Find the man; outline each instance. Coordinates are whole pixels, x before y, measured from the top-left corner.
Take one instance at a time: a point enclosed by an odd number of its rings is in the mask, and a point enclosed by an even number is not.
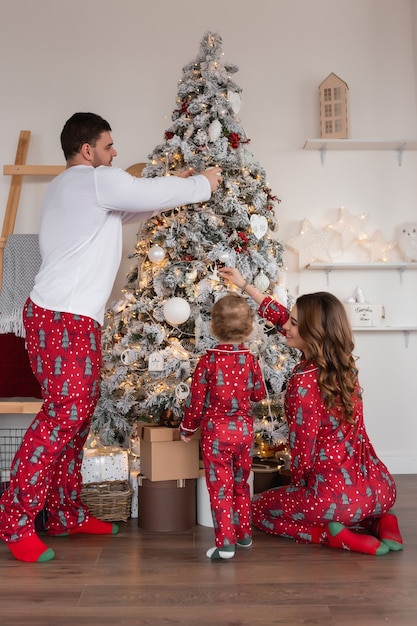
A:
[[[44,404],[28,429],[12,464],[10,486],[0,500],[0,535],[16,559],[27,562],[46,562],[56,555],[36,534],[34,524],[36,514],[45,507],[47,514],[46,531],[53,536],[81,533],[94,534],[116,534],[118,526],[94,518],[80,499],[82,451],[98,398],[101,360],[101,332],[106,304],[120,264],[122,249],[122,224],[147,219],[156,213],[182,205],[207,201],[221,182],[221,170],[216,166],[194,176],[190,170],[179,177],[135,178],[118,168],[111,168],[115,152],[109,123],[94,113],[75,113],[65,124],[61,134],[61,144],[67,164],[65,171],[53,180],[48,188],[42,211],[39,237],[42,264],[23,312],[27,346],[32,368],[42,387]]]

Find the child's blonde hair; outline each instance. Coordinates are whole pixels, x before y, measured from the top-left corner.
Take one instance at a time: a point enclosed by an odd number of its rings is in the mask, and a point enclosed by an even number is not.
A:
[[[225,343],[241,343],[247,339],[251,333],[253,329],[254,312],[246,300],[242,297],[234,293],[230,293],[218,300],[211,309],[211,328],[213,333],[220,342]]]

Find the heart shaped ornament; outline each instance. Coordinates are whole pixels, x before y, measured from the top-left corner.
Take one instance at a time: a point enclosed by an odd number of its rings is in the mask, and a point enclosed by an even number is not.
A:
[[[266,217],[261,215],[253,214],[250,219],[250,222],[253,234],[255,235],[257,239],[261,239],[268,231],[268,223]]]

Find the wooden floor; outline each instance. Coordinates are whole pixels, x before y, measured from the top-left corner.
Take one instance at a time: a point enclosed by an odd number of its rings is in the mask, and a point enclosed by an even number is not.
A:
[[[117,536],[48,538],[47,542],[56,552],[56,560],[43,564],[24,564],[13,559],[4,543],[0,543],[0,626],[133,626],[137,625],[230,626],[255,626],[316,624],[320,626],[412,626],[417,625],[417,475],[396,476],[399,494],[396,508],[405,542],[405,551],[377,557],[301,544],[255,532],[253,548],[240,550],[232,561],[212,562],[205,557],[205,550],[213,544],[213,530],[199,525],[183,533],[151,533],[140,530],[135,519],[120,524],[121,530]]]

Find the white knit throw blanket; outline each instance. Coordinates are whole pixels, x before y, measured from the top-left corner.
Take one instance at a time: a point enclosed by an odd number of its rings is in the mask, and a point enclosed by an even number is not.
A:
[[[12,333],[19,337],[25,337],[22,315],[23,308],[32,288],[41,264],[38,235],[32,234],[17,234],[8,236],[4,250],[2,282],[0,296],[0,334]]]

